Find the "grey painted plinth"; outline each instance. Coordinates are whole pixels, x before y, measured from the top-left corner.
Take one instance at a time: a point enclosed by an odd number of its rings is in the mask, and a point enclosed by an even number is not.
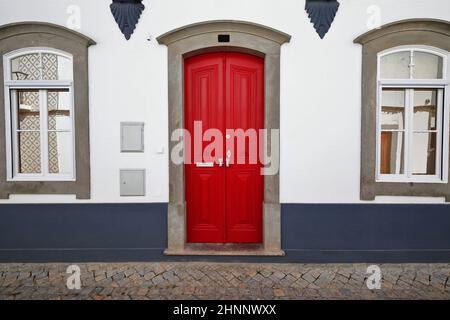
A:
[[[290,36],[282,32],[260,25],[248,22],[225,20],[227,21],[211,21],[194,24],[177,29],[158,37],[158,43],[168,46],[168,88],[169,138],[173,131],[184,127],[183,72],[184,58],[198,54],[215,51],[240,51],[264,57],[265,61],[265,130],[280,129],[280,67],[281,45],[290,41]],[[184,165],[176,165],[169,159],[168,247],[165,253],[176,255],[211,254],[227,254],[224,252],[201,252],[186,247],[185,186],[184,175]],[[265,177],[264,188],[264,202],[263,223],[264,241],[262,251],[243,251],[250,255],[283,255],[281,248],[281,213],[279,199],[279,171],[274,174]],[[279,146],[279,141],[272,141],[268,138],[267,145],[269,149],[274,145],[272,160],[279,164],[280,151]],[[224,43],[218,43],[218,36],[223,34],[230,35],[230,42]],[[170,151],[179,142],[169,140]]]

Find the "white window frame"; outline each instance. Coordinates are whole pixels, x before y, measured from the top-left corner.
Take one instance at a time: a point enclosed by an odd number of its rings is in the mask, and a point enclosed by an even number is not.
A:
[[[73,69],[73,56],[63,51],[51,48],[41,47],[23,48],[3,55],[5,110],[6,148],[7,181],[76,181],[75,132],[74,92],[73,79],[65,80],[12,80],[11,65],[11,60],[20,56],[27,54],[45,53],[54,54],[69,59]],[[39,90],[40,100],[40,128],[41,150],[41,173],[35,174],[28,174],[18,173],[17,168],[17,143],[16,139],[17,125],[17,121],[13,121],[17,115],[16,112],[12,112],[10,93],[13,90],[28,90]],[[49,172],[48,157],[48,119],[47,96],[48,91],[54,90],[63,89],[69,91],[71,103],[70,107],[72,143],[71,153],[72,163],[71,173],[66,174],[54,174]]]
[[[450,54],[443,50],[428,46],[417,45],[413,46],[403,46],[383,51],[378,54],[377,67],[377,97],[376,128],[376,182],[423,183],[448,183],[449,153],[449,119],[450,99],[449,86],[450,72],[448,66]],[[437,108],[437,137],[436,166],[436,175],[412,175],[410,165],[411,161],[410,156],[410,152],[412,145],[412,138],[413,130],[408,129],[412,122],[414,113],[411,109],[414,89],[435,89],[442,93],[438,100],[440,102]],[[381,174],[381,119],[382,90],[391,88],[396,88],[405,90],[405,145],[404,155],[405,174]],[[404,51],[409,51],[411,55],[415,52],[423,52],[433,54],[443,58],[443,79],[412,79],[412,68],[410,68],[410,79],[381,79],[381,60],[384,56]]]

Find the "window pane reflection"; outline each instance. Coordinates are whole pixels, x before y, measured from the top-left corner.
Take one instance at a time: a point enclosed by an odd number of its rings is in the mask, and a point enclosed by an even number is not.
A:
[[[73,66],[71,60],[63,56],[51,53],[32,53],[28,54],[22,55],[11,60],[11,74],[10,76],[12,80],[20,81],[29,80],[73,80]]]
[[[418,79],[443,79],[443,58],[437,55],[429,53],[423,52],[414,52],[414,61],[413,74],[413,78]]]
[[[19,132],[17,136],[19,145],[18,152],[18,173],[27,174],[34,174],[41,173],[41,149],[40,132]]]
[[[405,101],[405,90],[398,90],[384,89],[382,95],[381,125],[382,130],[400,130],[404,129]]]
[[[404,132],[381,132],[381,166],[380,170],[381,174],[404,174]]]
[[[49,173],[54,174],[69,174],[72,170],[72,136],[70,132],[48,132],[48,141]]]
[[[71,96],[68,90],[57,90],[53,91],[48,91],[47,97],[48,119],[48,130],[70,130],[71,128],[70,105],[71,107]]]
[[[436,175],[436,150],[437,138],[436,133],[432,132],[430,133],[413,133],[412,150],[412,175]]]
[[[411,61],[411,55],[409,51],[402,51],[404,52],[399,52],[383,56],[381,59],[381,79],[410,79],[410,70],[409,66]]]
[[[17,57],[11,60],[11,80],[40,80],[41,76],[41,64],[40,57],[39,53],[34,53],[32,54],[28,54]]]
[[[437,102],[438,90],[414,90],[414,130],[436,130],[437,120]]]
[[[14,107],[17,111],[17,130],[40,130],[40,98],[39,91],[35,90],[13,90],[11,96],[12,102],[16,104]]]
[[[72,79],[72,66],[70,60],[64,57],[55,54],[43,53],[42,55],[42,59],[43,73],[42,71],[43,80],[67,80]]]

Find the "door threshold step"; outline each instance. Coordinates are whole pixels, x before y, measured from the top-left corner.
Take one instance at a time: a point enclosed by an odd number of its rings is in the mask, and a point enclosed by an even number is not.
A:
[[[204,244],[187,244],[184,249],[166,249],[163,255],[170,256],[284,256],[285,252],[282,250],[266,250],[262,245],[256,244],[218,244],[206,243]]]

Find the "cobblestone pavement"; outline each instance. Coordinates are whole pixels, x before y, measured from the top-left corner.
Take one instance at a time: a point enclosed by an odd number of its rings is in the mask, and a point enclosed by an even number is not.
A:
[[[68,264],[0,264],[0,299],[93,299],[97,300],[110,299],[335,299],[450,299],[450,265],[436,264],[380,265],[383,277],[381,290],[369,290],[366,285],[369,274],[366,273],[368,265],[357,264],[347,265],[262,264],[199,263],[138,263],[116,264],[80,264],[82,285],[81,290],[68,290],[66,284],[70,274],[66,273]]]

